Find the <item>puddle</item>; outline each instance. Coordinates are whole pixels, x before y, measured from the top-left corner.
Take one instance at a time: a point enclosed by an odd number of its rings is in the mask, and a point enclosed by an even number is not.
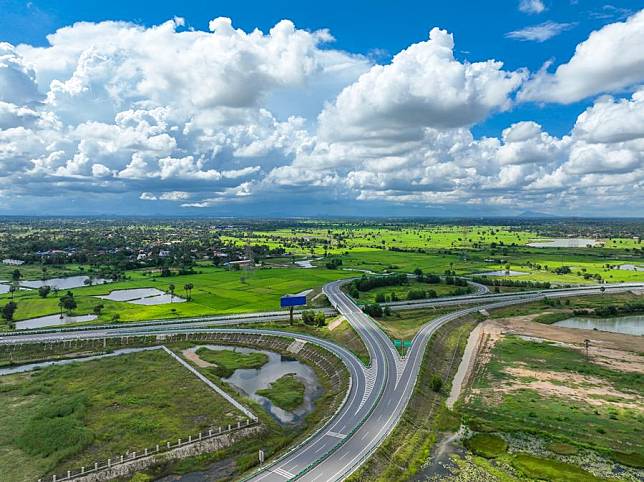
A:
[[[65,325],[67,324],[91,321],[97,319],[97,315],[86,315],[70,316],[64,313],[61,319],[59,313],[54,315],[49,315],[15,322],[15,326],[17,330],[22,330],[47,327]]]
[[[239,347],[216,345],[202,345],[191,347],[190,351],[195,352],[200,348],[207,348],[213,350],[232,350],[244,353],[265,353],[268,357],[268,362],[259,369],[238,369],[230,377],[221,379],[229,384],[239,392],[260,404],[266,410],[281,424],[290,424],[297,423],[313,410],[315,401],[323,392],[322,388],[313,369],[297,360],[288,359],[275,352]],[[286,411],[276,406],[268,399],[256,394],[258,390],[268,388],[270,384],[285,375],[291,373],[295,374],[305,385],[304,401],[302,405],[292,412]]]

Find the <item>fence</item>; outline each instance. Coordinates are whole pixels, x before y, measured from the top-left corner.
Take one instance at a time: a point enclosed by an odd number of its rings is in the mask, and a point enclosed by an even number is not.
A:
[[[92,466],[82,467],[78,470],[70,470],[64,475],[59,477],[55,474],[45,479],[38,479],[38,482],[61,482],[109,469],[116,466],[161,453],[165,453],[178,448],[194,444],[252,426],[257,425],[258,421],[246,418],[244,424],[240,421],[235,425],[230,424],[226,427],[211,428],[206,432],[199,432],[196,436],[189,435],[187,439],[177,439],[176,443],[169,442],[161,443],[150,449],[146,448],[138,452],[131,452],[101,461],[96,461]]]

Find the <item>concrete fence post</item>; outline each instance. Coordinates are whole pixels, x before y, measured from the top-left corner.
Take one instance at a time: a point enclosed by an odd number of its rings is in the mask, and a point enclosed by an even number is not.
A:
[[[237,428],[240,428],[241,426],[241,421],[238,421],[237,426]]]
[[[56,475],[53,475],[52,477],[52,481],[55,482],[56,482]]]
[[[200,441],[202,438],[202,432],[199,432],[199,433],[198,437]]]
[[[248,426],[250,423],[250,419],[246,419],[246,425]]]
[[[178,439],[178,445],[181,445],[181,439]]]
[[[159,446],[157,443],[156,448],[156,452],[159,452]]]
[[[232,430],[231,429],[231,425],[229,423],[228,427],[228,431]]]
[[[124,460],[124,456],[122,454],[120,457],[120,461],[122,464]]]
[[[83,465],[81,468],[81,474],[84,474],[85,470],[85,468]]]
[[[133,452],[132,455],[132,459],[136,458],[136,452]]]
[[[107,462],[107,466],[108,468],[111,467],[111,458],[108,458]]]
[[[189,434],[188,442],[190,443],[192,440],[192,436],[190,435]]]
[[[98,470],[98,462],[96,462],[95,461],[94,470]]]
[[[221,425],[219,428],[219,433],[223,432],[222,431]]]
[[[209,437],[213,436],[212,435],[212,429],[209,429]]]
[[[71,470],[68,470],[67,473],[67,478],[71,478]]]
[[[167,442],[167,448],[170,449],[171,443],[169,442]]]

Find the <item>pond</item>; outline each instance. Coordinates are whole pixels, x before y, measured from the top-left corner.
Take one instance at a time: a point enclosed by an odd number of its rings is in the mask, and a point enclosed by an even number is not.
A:
[[[524,272],[509,270],[498,270],[496,271],[492,271],[480,273],[477,273],[477,275],[484,276],[519,276],[529,274],[525,272]]]
[[[36,289],[42,286],[49,286],[53,289],[64,290],[87,286],[85,283],[89,278],[89,276],[70,276],[72,277],[57,278],[53,278],[42,280],[23,281],[19,284],[24,287]],[[111,280],[99,278],[93,278],[92,283],[94,285],[109,283]]]
[[[86,315],[70,316],[64,313],[62,319],[59,314],[54,314],[56,315],[51,315],[34,318],[16,322],[15,325],[17,330],[31,329],[65,325],[67,324],[91,321],[97,319],[97,315]]]
[[[195,352],[200,348],[206,348],[212,350],[232,350],[244,353],[265,353],[268,357],[268,362],[260,368],[254,369],[237,369],[230,377],[222,379],[240,393],[258,403],[266,410],[281,424],[291,424],[299,422],[314,409],[314,401],[322,395],[323,390],[313,369],[298,360],[288,358],[274,352],[247,348],[218,345],[202,345],[193,347],[189,351]],[[293,373],[305,384],[304,403],[291,413],[276,406],[267,398],[257,395],[257,391],[268,387],[273,382],[285,375]]]
[[[295,264],[300,267],[303,268],[307,269],[314,268],[310,260],[303,260],[299,261],[295,261]]]
[[[580,329],[605,331],[640,336],[644,335],[644,315],[632,315],[632,316],[609,318],[594,318],[574,317],[554,323],[555,326]]]
[[[185,299],[175,295],[173,296],[155,288],[137,288],[135,289],[114,290],[108,295],[96,296],[99,298],[114,301],[126,302],[131,304],[146,305],[155,305],[173,303],[181,303],[186,301]]]
[[[555,239],[540,240],[536,240],[527,244],[528,246],[542,248],[556,247],[577,248],[584,248],[589,245],[594,246],[602,243],[594,239],[584,238],[553,238]]]

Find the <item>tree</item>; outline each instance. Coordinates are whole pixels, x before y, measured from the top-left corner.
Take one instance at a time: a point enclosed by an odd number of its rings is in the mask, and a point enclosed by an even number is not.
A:
[[[169,293],[170,291],[171,299],[171,303],[172,303],[175,291],[176,288],[174,284],[170,284],[168,287]]]
[[[386,301],[385,294],[383,293],[377,293],[375,297],[375,301],[379,303],[383,303]]]
[[[184,289],[186,293],[186,297],[189,302],[191,299],[191,292],[193,288],[193,284],[191,283],[188,283],[184,284]]]
[[[414,275],[415,274],[417,278],[422,277],[423,273],[423,270],[421,268],[417,267],[414,271]]]
[[[93,311],[97,316],[100,316],[101,313],[104,308],[104,306],[103,304],[99,304],[94,306]]]
[[[51,291],[51,287],[47,285],[44,285],[38,288],[38,293],[41,298],[46,298]]]
[[[18,290],[18,286],[16,282],[12,282],[9,287],[9,291],[11,295],[11,299],[13,300],[15,292]]]
[[[63,314],[63,310],[67,311],[68,314],[71,314],[72,310],[76,308],[77,304],[71,291],[69,291],[59,299],[59,306],[61,310],[60,317],[62,318]]]
[[[113,321],[111,322],[116,322],[120,321],[120,314],[114,314],[111,319]]]
[[[21,277],[22,277],[21,273],[19,269],[15,269],[12,273],[12,281],[16,282],[20,281]]]
[[[2,311],[1,309],[2,318],[9,322],[13,320],[13,317],[15,312],[17,308],[17,304],[15,302],[11,301],[10,302],[3,306]]]

